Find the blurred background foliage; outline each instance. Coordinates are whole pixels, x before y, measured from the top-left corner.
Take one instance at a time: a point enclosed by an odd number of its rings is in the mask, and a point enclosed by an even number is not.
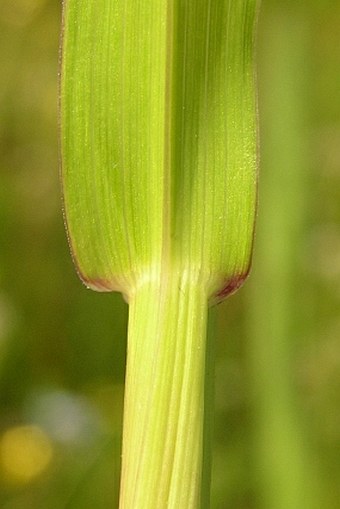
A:
[[[339,43],[340,5],[337,0],[300,1],[263,0],[259,28],[258,59],[259,106],[261,125],[261,168],[258,223],[252,275],[242,291],[217,308],[214,448],[212,509],[284,509],[339,508],[340,492],[340,47]],[[116,507],[119,481],[122,404],[125,360],[127,307],[119,295],[97,294],[85,289],[76,277],[64,233],[58,177],[57,104],[58,46],[61,14],[60,0],[0,0],[0,16],[0,506],[5,509],[79,509]]]

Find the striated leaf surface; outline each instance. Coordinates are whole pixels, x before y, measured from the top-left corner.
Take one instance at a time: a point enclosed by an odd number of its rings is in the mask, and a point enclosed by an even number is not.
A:
[[[193,275],[203,282],[212,301],[222,298],[240,285],[248,272],[251,254],[256,200],[256,116],[253,59],[254,28],[258,1],[253,0],[66,0],[64,7],[61,89],[62,175],[66,221],[73,255],[81,276],[87,285],[98,290],[120,290],[129,297],[142,281],[161,279],[175,273]]]

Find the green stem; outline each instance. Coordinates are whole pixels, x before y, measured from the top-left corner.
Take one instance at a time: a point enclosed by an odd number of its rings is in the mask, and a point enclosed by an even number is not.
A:
[[[124,418],[122,473],[120,503],[120,509],[145,509],[174,508],[197,509],[201,502],[203,455],[204,401],[206,344],[207,300],[203,285],[182,276],[174,276],[160,282],[146,281],[130,300],[128,348]]]

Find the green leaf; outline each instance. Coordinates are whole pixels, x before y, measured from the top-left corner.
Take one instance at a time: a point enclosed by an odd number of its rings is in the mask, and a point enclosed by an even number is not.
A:
[[[252,245],[256,198],[256,118],[253,55],[254,28],[258,1],[251,0],[67,0],[64,9],[61,84],[62,173],[65,215],[71,248],[81,277],[88,286],[97,290],[120,290],[129,298],[147,280],[160,280],[170,274],[190,274],[204,284],[208,297],[215,302],[240,286],[249,269]]]
[[[256,117],[253,60],[253,39],[257,2],[253,0],[69,0],[65,3],[61,83],[61,115],[63,178],[65,213],[72,250],[82,279],[95,290],[122,290],[130,304],[129,316],[120,507],[128,509],[186,508],[196,509],[209,501],[206,435],[204,427],[208,420],[205,392],[205,370],[209,374],[206,340],[207,303],[221,299],[239,286],[248,272],[252,246],[256,196]]]

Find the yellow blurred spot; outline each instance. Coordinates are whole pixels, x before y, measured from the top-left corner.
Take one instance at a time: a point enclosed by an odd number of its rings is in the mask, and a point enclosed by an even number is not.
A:
[[[2,468],[8,480],[20,483],[28,483],[44,471],[48,466],[52,458],[53,452],[51,442],[48,437],[39,427],[33,426],[20,426],[7,430],[2,437],[0,443],[0,459]]]

